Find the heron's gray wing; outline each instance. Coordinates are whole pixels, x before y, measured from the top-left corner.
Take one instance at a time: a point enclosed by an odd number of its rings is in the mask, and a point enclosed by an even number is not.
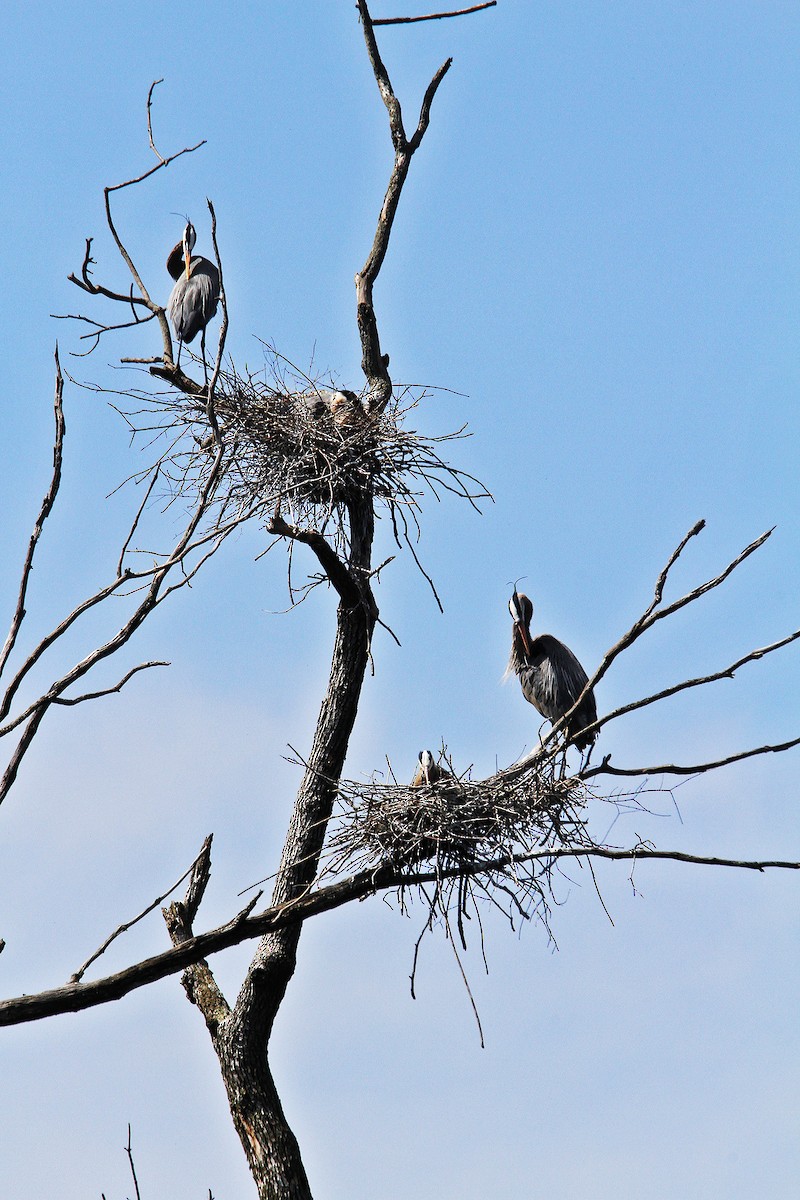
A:
[[[190,343],[215,315],[218,306],[220,285],[219,273],[215,265],[202,258],[192,260],[190,279],[183,275],[177,280],[168,301],[167,312],[180,341]]]
[[[572,707],[588,682],[588,678],[580,663],[568,647],[551,635],[544,634],[532,639],[529,660],[532,670],[536,672],[539,695],[539,710],[552,721],[556,720]]]

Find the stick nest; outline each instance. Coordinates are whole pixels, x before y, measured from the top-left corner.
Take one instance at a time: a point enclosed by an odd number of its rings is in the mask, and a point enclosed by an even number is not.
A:
[[[468,436],[463,428],[439,437],[424,437],[406,426],[407,418],[427,393],[402,387],[383,413],[370,416],[356,394],[279,370],[277,354],[265,372],[241,376],[232,365],[220,373],[215,391],[214,411],[225,445],[225,466],[216,495],[227,510],[273,512],[276,508],[299,524],[321,529],[333,518],[335,527],[351,502],[367,494],[390,509],[396,540],[419,536],[419,500],[429,487],[438,498],[448,491],[473,503],[491,495],[479,481],[443,461],[438,446]],[[157,400],[166,419],[159,428],[173,438],[160,466],[178,493],[196,489],[209,468],[213,439],[203,398],[172,393]],[[176,452],[175,438],[188,433],[187,449]]]
[[[434,784],[411,787],[344,781],[339,785],[339,815],[327,848],[334,870],[373,868],[388,861],[400,866],[419,867],[429,863],[439,870],[468,869],[479,864],[521,855],[546,845],[590,843],[581,812],[588,797],[584,785],[573,778],[556,778],[550,761],[521,773],[503,772],[483,782],[449,775]]]

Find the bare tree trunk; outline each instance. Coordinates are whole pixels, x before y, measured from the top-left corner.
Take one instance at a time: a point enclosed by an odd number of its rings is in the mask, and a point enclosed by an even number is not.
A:
[[[220,1044],[216,1044],[234,1126],[243,1146],[257,1189],[259,1200],[313,1200],[297,1141],[286,1120],[270,1069],[266,1045],[258,1039],[254,1042],[238,1028],[232,1028]]]
[[[262,1200],[313,1200],[296,1138],[287,1123],[271,1073],[268,1048],[274,1020],[296,966],[296,955],[302,921],[262,937],[232,1011],[220,992],[206,963],[201,963],[185,972],[184,984],[191,1000],[201,1008],[217,1054],[233,1120]],[[326,559],[330,579],[340,593],[335,641],[327,690],[322,702],[309,757],[288,830],[272,898],[274,904],[283,904],[303,894],[313,883],[357,712],[377,611],[369,582],[374,519],[372,496],[365,493],[349,503],[350,548],[349,561],[330,564],[331,547],[311,542],[320,560]],[[172,905],[166,917],[174,943],[191,936],[191,920],[200,896],[189,905]]]

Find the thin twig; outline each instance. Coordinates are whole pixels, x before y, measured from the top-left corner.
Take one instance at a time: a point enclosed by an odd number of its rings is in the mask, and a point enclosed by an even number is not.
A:
[[[128,1123],[128,1139],[126,1148],[126,1152],[128,1157],[130,1169],[134,1184],[136,1200],[141,1200],[139,1187],[137,1178],[132,1150],[131,1137],[131,1127]]]
[[[130,929],[150,913],[178,888],[183,881],[194,874],[199,864],[205,860],[210,839],[207,839],[198,855],[190,866],[174,884],[152,902],[136,916],[130,920],[121,924],[115,931],[110,934],[100,946],[70,977],[70,983],[79,983],[88,968],[103,955],[117,937]]]

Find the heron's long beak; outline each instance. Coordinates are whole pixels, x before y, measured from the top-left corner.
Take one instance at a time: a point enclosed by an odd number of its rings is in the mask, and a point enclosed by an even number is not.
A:
[[[529,657],[531,653],[531,649],[528,631],[521,621],[516,621],[514,624],[515,629],[518,631],[526,653]]]
[[[189,280],[190,276],[191,252],[188,246],[184,242],[184,254],[186,277],[187,281]]]

